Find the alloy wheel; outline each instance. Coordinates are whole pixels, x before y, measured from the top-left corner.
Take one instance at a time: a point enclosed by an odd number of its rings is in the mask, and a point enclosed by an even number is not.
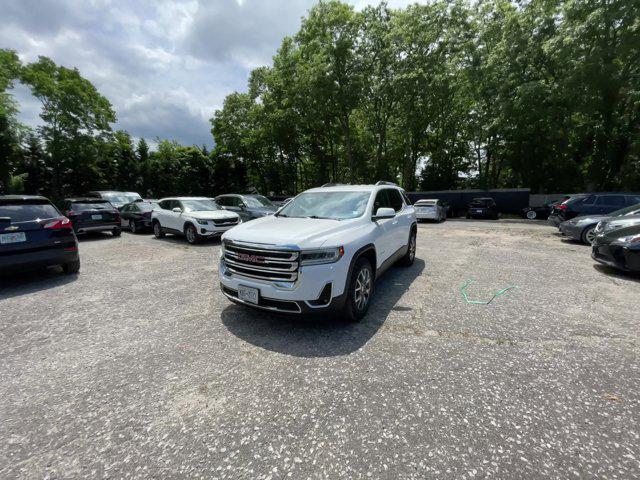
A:
[[[356,280],[356,284],[354,292],[354,299],[356,307],[360,311],[365,309],[368,303],[370,297],[371,291],[371,276],[370,272],[368,268],[362,268],[358,274],[358,276]]]
[[[411,261],[413,261],[415,257],[416,251],[416,235],[412,234],[410,238],[409,247],[409,257]]]
[[[129,221],[129,226],[131,233],[136,233],[136,226],[134,221],[132,220]]]
[[[531,220],[534,220],[537,216],[536,212],[532,210],[531,210],[526,213],[526,217]]]
[[[587,242],[589,245],[593,245],[594,242],[596,238],[595,228],[590,228],[585,234],[585,238]]]
[[[186,232],[187,241],[190,243],[195,243],[195,237],[196,235],[193,227],[192,226],[188,226]]]

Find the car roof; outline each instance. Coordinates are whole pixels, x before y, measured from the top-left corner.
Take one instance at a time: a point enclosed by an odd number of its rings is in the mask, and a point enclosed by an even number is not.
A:
[[[356,191],[371,192],[378,191],[382,189],[396,189],[400,191],[404,190],[398,186],[385,184],[383,185],[350,185],[346,184],[344,185],[335,185],[324,187],[318,187],[306,190],[306,192],[352,192]]]
[[[65,198],[65,201],[74,202],[100,202],[109,203],[107,199],[98,198],[94,197],[71,197],[69,198]]]
[[[416,201],[416,203],[423,202],[436,202],[440,199],[420,199]]]
[[[49,199],[43,196],[35,195],[0,195],[0,200],[11,201],[27,201],[40,200],[49,202]]]
[[[209,197],[166,197],[158,200],[156,201],[175,200],[179,200],[177,201],[186,200],[213,200]]]

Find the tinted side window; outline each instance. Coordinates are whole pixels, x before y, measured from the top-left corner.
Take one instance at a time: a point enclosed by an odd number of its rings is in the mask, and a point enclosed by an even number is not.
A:
[[[241,203],[243,203],[239,196],[238,197],[232,196],[234,197],[229,197],[229,206],[237,207],[240,206]]]
[[[381,208],[391,208],[391,206],[387,195],[387,191],[385,190],[380,190],[376,196],[374,204],[373,213],[377,213],[378,209]]]
[[[575,205],[592,205],[594,204],[596,200],[596,196],[592,195],[584,198],[581,201],[580,199],[576,200]]]
[[[170,210],[170,200],[165,200],[158,203],[159,207],[166,210]]]
[[[403,207],[403,201],[399,191],[394,189],[388,189],[387,193],[390,205],[396,212],[400,211]]]
[[[620,195],[605,195],[597,197],[596,204],[597,205],[618,206],[622,207],[626,205],[625,201],[625,197]]]

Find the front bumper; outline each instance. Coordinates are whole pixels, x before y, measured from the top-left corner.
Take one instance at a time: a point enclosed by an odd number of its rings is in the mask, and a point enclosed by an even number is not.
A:
[[[73,262],[79,259],[77,244],[73,243],[67,245],[22,253],[9,254],[0,256],[0,273],[14,273],[18,271],[28,270],[60,265]]]
[[[344,303],[349,261],[344,257],[337,262],[332,264],[304,266],[298,270],[298,279],[294,282],[277,282],[248,277],[230,272],[227,268],[222,258],[219,264],[219,276],[220,284],[223,294],[233,302],[256,308],[282,313],[298,314],[323,313],[340,310]],[[258,289],[259,293],[258,305],[244,302],[237,297],[237,292],[240,285]],[[316,304],[328,282],[331,284],[330,300],[325,304]]]
[[[623,244],[613,242],[602,246],[597,244],[592,247],[592,258],[600,263],[625,271],[640,272],[640,248],[630,248]]]
[[[236,224],[225,226],[215,226],[210,223],[206,225],[201,224],[197,224],[196,227],[198,231],[198,235],[202,237],[211,238],[215,237],[220,236],[227,231],[236,226],[241,224],[241,221]]]
[[[561,233],[576,240],[581,240],[583,230],[582,226],[571,224],[564,222],[560,223],[558,227]]]

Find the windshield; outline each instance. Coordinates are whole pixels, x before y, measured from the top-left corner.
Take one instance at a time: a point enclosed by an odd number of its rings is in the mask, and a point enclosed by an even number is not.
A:
[[[206,200],[181,200],[185,212],[206,211],[210,211],[219,210],[222,208],[212,200]]]
[[[114,207],[107,201],[98,201],[94,202],[73,202],[71,206],[72,209],[77,211],[98,210],[102,210],[111,209]]]
[[[621,216],[640,213],[640,204],[636,204],[631,206],[620,209],[613,212],[609,215],[613,216],[618,217],[616,216]]]
[[[314,192],[302,193],[280,210],[277,216],[302,218],[306,217],[317,218],[326,218],[338,220],[357,218],[364,214],[370,196],[370,192],[363,192],[335,191],[333,192]]]
[[[436,204],[436,200],[421,200],[417,202],[416,201],[415,206],[431,205],[435,205]]]
[[[123,205],[129,203],[135,199],[135,197],[131,198],[124,194],[109,193],[105,193],[100,196],[106,199],[113,204]]]
[[[243,196],[244,200],[248,207],[267,207],[274,206],[272,202],[264,196],[257,195],[255,196]]]

